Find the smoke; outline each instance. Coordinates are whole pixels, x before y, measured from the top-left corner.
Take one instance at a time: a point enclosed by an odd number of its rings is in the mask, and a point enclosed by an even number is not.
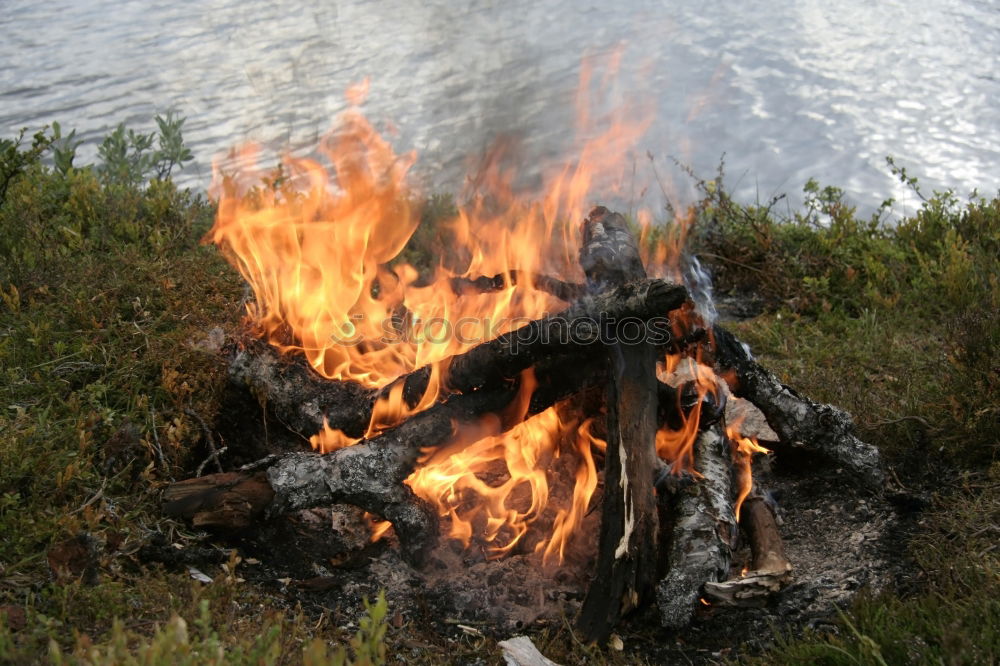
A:
[[[695,311],[703,321],[706,328],[712,327],[718,316],[713,296],[713,289],[711,275],[709,271],[701,265],[700,261],[694,255],[685,255],[682,261],[682,275],[684,283],[688,290],[691,298],[695,305]]]

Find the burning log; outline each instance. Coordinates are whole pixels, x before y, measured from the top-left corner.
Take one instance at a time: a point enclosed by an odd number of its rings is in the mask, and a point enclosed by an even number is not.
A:
[[[736,529],[736,523],[731,496],[731,458],[730,447],[721,425],[717,423],[700,433],[696,441],[694,450],[695,470],[702,477],[686,491],[679,493],[670,500],[669,514],[673,521],[669,543],[665,545],[668,569],[666,575],[657,585],[656,597],[663,627],[679,628],[688,624],[703,588],[707,583],[725,580],[728,576]]]
[[[412,470],[422,447],[442,444],[453,436],[453,419],[460,421],[501,409],[513,398],[515,390],[457,396],[433,409],[419,413],[399,426],[371,439],[329,454],[291,453],[278,456],[264,472],[244,473],[242,477],[225,474],[186,480],[169,486],[162,497],[166,514],[190,519],[196,524],[233,528],[243,527],[260,518],[268,518],[292,511],[344,502],[360,507],[392,522],[399,537],[404,555],[413,563],[419,563],[437,536],[437,516],[402,483]],[[257,501],[245,501],[241,492],[253,478],[260,487]],[[227,507],[222,514],[217,507]]]
[[[450,282],[452,288],[457,294],[468,293],[483,293],[500,291],[519,284],[530,283],[534,288],[549,293],[563,301],[571,302],[585,294],[587,289],[582,285],[563,281],[546,275],[526,274],[522,271],[512,270],[507,273],[503,273],[491,276],[482,276],[475,278],[453,277]]]
[[[655,440],[658,408],[655,347],[644,340],[637,343],[618,342],[609,348],[611,371],[607,400],[607,455],[605,463],[604,494],[597,566],[580,614],[579,626],[587,638],[604,641],[622,616],[639,606],[648,596],[655,579],[658,529],[655,495],[650,472],[656,465]],[[646,276],[635,240],[623,217],[598,206],[584,223],[584,240],[579,260],[591,286],[618,285],[640,279]]]
[[[501,387],[510,383],[525,369],[552,355],[574,355],[579,359],[589,358],[602,342],[601,322],[635,319],[645,322],[664,315],[684,303],[687,297],[685,287],[661,280],[647,279],[621,285],[580,299],[561,313],[529,322],[524,326],[475,347],[450,361],[447,380],[449,390],[460,393]],[[367,389],[356,383],[325,380],[303,363],[285,360],[272,346],[261,341],[252,341],[234,351],[230,365],[230,380],[247,387],[266,402],[275,416],[291,430],[307,438],[322,430],[325,424],[353,438],[362,437],[368,429],[375,401],[402,384],[404,397],[413,406],[427,389],[432,369],[424,367],[401,377],[381,389]]]
[[[323,429],[324,421],[328,421],[329,427],[341,430],[350,437],[358,438],[364,435],[371,418],[371,413],[375,398],[375,391],[354,382],[331,381],[321,377],[300,358],[288,358],[268,342],[258,339],[248,339],[229,347],[229,381],[236,386],[246,387],[289,430],[307,439]]]
[[[851,471],[857,481],[870,490],[879,493],[885,484],[878,449],[856,438],[852,417],[848,413],[834,406],[815,402],[801,395],[779,381],[772,373],[755,362],[743,343],[727,330],[717,325],[713,330],[715,360],[720,367],[735,371],[738,383],[733,392],[738,396],[747,398],[762,411],[769,424],[779,436],[781,445],[800,448],[827,458]]]
[[[257,471],[211,475],[170,484],[163,495],[163,510],[169,515],[190,519],[197,526],[237,529],[249,526],[253,521],[303,509],[343,502],[362,508],[391,522],[399,537],[403,553],[412,563],[419,564],[438,535],[436,514],[402,482],[411,474],[421,450],[446,444],[454,438],[456,426],[473,422],[483,415],[500,413],[516,397],[519,388],[514,382],[494,390],[455,395],[376,436],[328,454],[312,453],[290,453],[278,456],[267,465],[266,474]],[[602,375],[596,363],[583,363],[557,356],[536,365],[536,386],[528,406],[528,414],[536,414],[597,381]],[[504,431],[516,424],[500,423]]]

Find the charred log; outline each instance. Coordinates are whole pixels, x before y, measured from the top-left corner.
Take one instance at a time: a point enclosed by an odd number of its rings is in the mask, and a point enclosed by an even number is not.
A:
[[[510,402],[516,392],[512,387],[502,391],[456,396],[433,409],[421,412],[399,426],[383,434],[328,454],[308,453],[291,453],[276,457],[264,472],[232,473],[190,479],[169,486],[163,495],[164,511],[169,515],[190,519],[196,525],[239,529],[259,520],[306,508],[345,502],[376,514],[393,523],[404,554],[411,562],[420,563],[437,536],[437,516],[402,483],[411,472],[422,447],[441,445],[453,436],[453,420],[461,422],[485,413],[500,410]],[[248,501],[242,489],[248,486],[255,488],[254,501]]]
[[[637,607],[650,596],[656,573],[658,516],[651,472],[656,466],[655,439],[658,406],[655,346],[644,340],[630,344],[620,341],[609,345],[610,378],[607,396],[607,455],[605,463],[604,494],[597,566],[581,611],[579,626],[587,639],[605,641],[620,618]],[[593,210],[584,224],[584,241],[579,259],[591,288],[605,288],[629,283],[646,276],[634,237],[623,217],[600,207]],[[682,302],[675,302],[657,311],[663,316]]]
[[[510,287],[525,284],[531,284],[534,288],[552,295],[566,302],[571,302],[583,295],[586,291],[583,285],[563,281],[553,277],[539,274],[530,274],[517,270],[512,270],[507,273],[503,273],[492,276],[481,276],[474,278],[455,277],[450,279],[450,284],[454,292],[459,295],[467,293],[485,293],[505,290]]]
[[[738,396],[746,398],[759,408],[780,439],[780,445],[798,448],[820,455],[847,469],[860,484],[872,491],[879,492],[885,485],[878,449],[855,437],[853,419],[848,413],[834,406],[814,402],[779,381],[777,377],[754,361],[744,344],[723,327],[715,326],[713,331],[715,360],[720,367],[735,371],[738,383],[733,392]]]
[[[245,387],[289,430],[307,439],[323,429],[324,421],[332,428],[341,430],[350,437],[363,437],[369,423],[376,391],[352,382],[331,381],[320,376],[302,358],[285,355],[266,341],[258,339],[247,339],[228,348],[229,362],[229,380],[233,385]]]
[[[594,355],[593,351],[604,341],[603,323],[633,319],[647,323],[678,307],[687,298],[684,287],[660,280],[647,279],[625,284],[579,300],[561,313],[529,322],[524,326],[482,344],[452,359],[448,372],[448,389],[459,393],[497,388],[509,384],[524,370],[553,355],[574,356],[580,361]],[[231,351],[230,380],[246,387],[290,430],[306,438],[322,430],[325,423],[351,437],[362,437],[368,428],[374,402],[402,383],[404,399],[414,406],[427,389],[432,371],[425,367],[403,376],[379,390],[365,388],[353,382],[334,381],[320,377],[300,359],[288,359],[266,342],[253,340]]]
[[[530,322],[524,326],[480,345],[454,359],[449,367],[447,383],[452,390],[463,392],[481,389],[517,376],[520,372],[556,351],[584,356],[601,355],[593,353],[607,340],[609,324],[626,320],[646,322],[660,318],[686,301],[688,293],[684,287],[663,280],[638,279],[580,299],[561,313]]]
[[[381,434],[329,454],[309,453],[290,453],[272,457],[260,470],[210,475],[169,485],[162,498],[166,514],[188,519],[197,526],[234,529],[246,528],[256,521],[307,508],[342,502],[357,506],[393,523],[404,555],[413,563],[419,563],[438,535],[436,514],[403,483],[413,470],[422,449],[444,445],[454,438],[456,424],[471,423],[484,415],[503,412],[518,392],[517,382],[511,382],[498,389],[454,395]],[[535,370],[537,385],[529,401],[528,414],[535,414],[601,379],[601,364],[554,356],[539,364]],[[516,423],[500,423],[504,430]]]

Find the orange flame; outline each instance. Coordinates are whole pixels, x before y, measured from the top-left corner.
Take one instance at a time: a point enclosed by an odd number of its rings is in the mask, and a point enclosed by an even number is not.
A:
[[[718,388],[714,371],[709,367],[700,363],[700,347],[696,358],[667,355],[665,359],[663,369],[659,374],[661,381],[666,381],[673,373],[678,373],[692,381],[697,393],[697,401],[689,413],[681,411],[682,425],[679,430],[672,430],[665,426],[658,430],[656,436],[656,450],[658,455],[665,460],[672,463],[672,471],[678,475],[681,471],[694,471],[694,443],[698,436],[703,397],[710,394],[718,397]]]
[[[580,277],[575,257],[579,244],[578,221],[586,215],[592,182],[623,170],[627,149],[645,131],[651,117],[630,121],[623,109],[612,114],[604,130],[596,133],[585,104],[591,91],[591,69],[582,68],[579,122],[584,141],[576,161],[551,174],[540,201],[525,201],[514,196],[515,169],[504,168],[504,143],[494,150],[475,180],[469,203],[442,226],[454,244],[428,281],[416,268],[398,259],[420,222],[415,193],[407,185],[407,174],[417,158],[413,153],[399,155],[355,106],[346,110],[318,149],[328,168],[318,159],[285,157],[279,178],[257,167],[257,147],[240,148],[240,169],[225,174],[216,166],[213,190],[219,204],[217,219],[207,238],[222,247],[253,289],[255,300],[248,308],[250,318],[264,336],[282,350],[301,352],[322,376],[380,386],[417,367],[438,363],[560,306],[557,299],[532,287],[531,276],[540,273],[572,280]],[[508,275],[517,269],[518,285],[487,294],[454,293],[450,278]],[[368,81],[350,88],[348,98],[356,105],[365,99]],[[405,332],[398,329],[401,313],[415,325]]]
[[[366,512],[363,515],[363,520],[367,522],[371,529],[370,543],[375,543],[382,539],[392,526],[391,522],[384,520],[373,514]]]
[[[480,435],[494,431],[499,424],[493,417],[484,418],[480,430],[472,436],[479,439],[470,445],[461,437],[456,445],[429,451],[406,482],[416,494],[437,506],[440,516],[450,518],[450,536],[469,545],[473,537],[489,545],[488,550],[494,558],[510,552],[526,533],[530,525],[541,517],[548,503],[549,485],[546,469],[552,458],[559,455],[555,445],[574,424],[563,423],[554,409],[550,408],[503,434]]]
[[[510,144],[498,142],[471,179],[467,200],[438,229],[448,244],[437,265],[422,272],[404,260],[404,251],[420,224],[419,196],[406,181],[417,155],[399,154],[359,110],[370,90],[367,78],[345,93],[350,104],[312,158],[285,157],[278,172],[258,167],[258,147],[249,145],[235,151],[239,168],[226,173],[216,164],[213,191],[218,200],[218,215],[207,238],[219,246],[255,292],[247,314],[258,332],[282,351],[300,354],[324,377],[381,387],[422,366],[433,368],[427,390],[415,405],[407,404],[400,383],[377,400],[364,438],[370,438],[434,403],[448,392],[448,359],[563,305],[558,299],[533,287],[532,276],[541,274],[578,282],[579,223],[590,207],[593,187],[608,195],[627,172],[629,151],[649,125],[653,114],[620,108],[603,115],[592,113],[590,100],[606,95],[620,52],[602,78],[587,61],[581,69],[577,109],[579,148],[575,160],[545,175],[541,196],[531,201],[517,195],[518,168],[510,166]],[[606,445],[591,433],[591,422],[563,416],[554,408],[525,419],[532,383],[527,377],[511,414],[485,417],[474,426],[462,426],[449,445],[426,451],[407,483],[450,521],[450,535],[464,543],[484,542],[492,556],[503,555],[521,543],[548,563],[563,562],[570,537],[579,529],[598,481],[592,450]],[[671,231],[654,233],[649,213],[640,210],[644,255],[650,274],[679,279],[678,260],[689,222],[679,217]],[[680,469],[690,468],[700,412],[700,402],[678,432],[659,431],[656,441],[657,452]],[[550,509],[549,463],[561,457],[575,465],[575,483],[569,506]],[[453,288],[453,279],[501,275],[508,287],[486,294]],[[328,426],[310,440],[317,451],[330,452],[360,441]],[[695,359],[689,359],[700,395],[717,391],[715,376]],[[551,533],[531,545],[523,540],[530,525],[551,523]],[[682,361],[667,357],[668,372]],[[376,539],[387,528],[379,523]]]
[[[735,518],[739,522],[741,506],[752,490],[753,483],[751,463],[753,454],[758,453],[769,454],[770,450],[760,445],[755,437],[743,437],[739,428],[742,423],[742,418],[726,426],[726,435],[733,447],[733,454],[734,460],[739,467],[739,474],[738,479],[739,487],[737,499],[735,503]]]

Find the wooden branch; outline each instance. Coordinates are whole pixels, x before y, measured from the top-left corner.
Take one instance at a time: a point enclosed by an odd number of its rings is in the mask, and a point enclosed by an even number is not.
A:
[[[617,342],[608,351],[611,359],[607,401],[607,454],[605,462],[604,491],[597,566],[580,613],[579,627],[587,639],[605,641],[620,618],[640,605],[650,594],[656,573],[658,519],[651,471],[656,468],[655,439],[658,403],[655,371],[657,354],[655,347],[646,340],[636,343]],[[591,289],[625,284],[646,277],[634,237],[623,217],[598,206],[584,223],[584,240],[579,259]],[[676,302],[658,312],[663,315],[683,303]]]
[[[749,400],[761,410],[770,426],[779,436],[781,445],[799,448],[820,455],[849,470],[858,483],[874,492],[880,492],[885,485],[879,450],[855,437],[853,420],[848,413],[834,406],[814,402],[781,383],[772,373],[755,362],[742,342],[724,328],[716,325],[713,330],[713,346],[716,362],[721,368],[735,370],[738,382],[733,393]]]
[[[225,351],[229,357],[228,378],[232,384],[246,388],[290,430],[306,439],[322,431],[325,419],[331,428],[342,430],[347,436],[355,438],[363,436],[369,424],[377,391],[353,382],[334,381],[321,377],[299,356],[284,354],[266,341],[253,338],[228,347]]]
[[[274,499],[274,493],[263,472],[252,474],[229,472],[190,479],[169,485],[165,490],[162,498],[164,512],[169,516],[190,518],[194,527],[211,528],[243,529],[251,525],[255,516],[261,514]]]
[[[657,585],[656,596],[663,626],[676,629],[687,626],[701,593],[707,582],[717,582],[727,579],[736,532],[736,524],[731,498],[731,456],[729,443],[723,433],[721,424],[717,423],[702,432],[694,444],[695,470],[701,477],[695,485],[671,498],[670,514],[674,521],[671,531],[670,542],[666,548],[668,569],[666,575]]]
[[[792,567],[786,556],[776,520],[772,510],[761,494],[758,492],[748,497],[742,505],[740,525],[750,546],[752,557],[750,571],[776,573],[784,575],[792,571]]]
[[[447,383],[452,390],[463,392],[479,389],[508,380],[553,352],[586,356],[600,355],[600,346],[608,340],[608,328],[612,323],[630,319],[644,322],[665,316],[687,300],[687,291],[683,286],[657,279],[637,279],[632,282],[583,297],[561,313],[532,321],[524,326],[484,343],[453,359],[448,371]],[[655,372],[655,357],[649,373]]]
[[[403,553],[412,563],[419,564],[437,537],[437,517],[431,508],[415,496],[403,482],[411,473],[422,447],[443,444],[453,436],[453,421],[461,423],[484,413],[500,410],[510,402],[516,392],[513,387],[500,391],[456,396],[432,409],[417,414],[399,426],[376,437],[325,455],[316,453],[292,453],[278,456],[266,471],[247,474],[233,473],[191,479],[168,486],[163,497],[163,510],[169,515],[191,519],[196,525],[234,528],[246,527],[257,520],[312,507],[346,502],[378,515],[392,522],[400,539]],[[247,501],[241,490],[250,483],[257,491],[255,501]],[[263,482],[271,493],[258,487]]]

